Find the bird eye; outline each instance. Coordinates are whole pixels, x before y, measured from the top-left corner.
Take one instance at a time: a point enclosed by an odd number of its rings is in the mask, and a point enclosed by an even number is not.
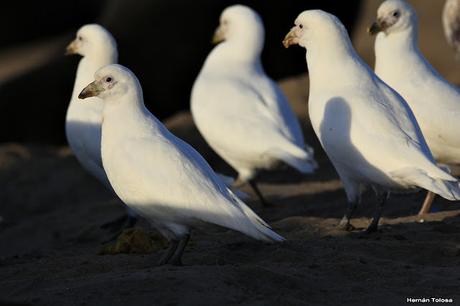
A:
[[[83,40],[82,36],[77,36],[77,38],[79,41]]]
[[[398,12],[400,11],[394,11],[392,15],[394,16],[392,17],[398,17],[400,13]]]
[[[112,79],[111,77],[107,77],[105,81],[108,83],[109,83],[113,80]]]
[[[301,24],[299,24],[299,28],[302,29],[303,29],[303,25]]]

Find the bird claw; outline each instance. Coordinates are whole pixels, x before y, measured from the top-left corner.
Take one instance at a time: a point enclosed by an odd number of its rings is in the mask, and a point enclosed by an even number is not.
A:
[[[371,224],[370,226],[363,231],[362,230],[362,235],[365,235],[366,236],[371,234],[374,233],[378,232],[378,226],[375,225],[375,226]]]
[[[343,230],[346,231],[350,232],[356,230],[356,227],[351,224],[349,218],[344,217],[339,223],[337,226],[338,228]]]
[[[339,223],[338,228],[343,230],[349,232],[356,230],[356,227],[352,225],[352,224],[348,222],[349,223],[341,224],[343,223]]]

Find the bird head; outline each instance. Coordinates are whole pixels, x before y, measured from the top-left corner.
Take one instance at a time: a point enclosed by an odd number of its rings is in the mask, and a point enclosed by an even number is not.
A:
[[[116,51],[116,43],[113,37],[106,29],[99,25],[95,24],[89,24],[81,27],[77,32],[75,39],[67,46],[66,51],[66,55],[77,54],[84,56],[89,56],[98,54],[106,50],[112,53]]]
[[[368,33],[371,35],[375,35],[379,33],[379,32],[383,32],[388,35],[391,33],[394,33],[406,30],[413,26],[416,22],[416,14],[414,10],[406,1],[402,0],[388,0],[383,2],[378,9],[376,21],[368,28]]]
[[[95,73],[95,80],[85,87],[80,93],[78,97],[80,99],[85,99],[91,97],[98,97],[104,100],[110,100],[117,99],[127,94],[133,88],[140,88],[139,82],[133,73],[127,68],[117,64],[111,64],[113,65],[108,65],[101,68]]]
[[[256,12],[247,6],[241,5],[233,5],[226,8],[222,13],[220,17],[220,23],[214,34],[212,41],[215,45],[223,41],[234,40],[241,39],[241,40],[245,39],[249,40],[254,39],[258,40],[261,38],[263,41],[264,32],[262,20]]]
[[[339,39],[347,35],[347,33],[341,22],[333,15],[320,10],[308,10],[301,13],[296,19],[294,23],[295,24],[284,38],[283,45],[287,48],[292,45],[298,45],[305,48],[309,46],[321,44],[323,46],[328,46],[336,40],[341,40]]]

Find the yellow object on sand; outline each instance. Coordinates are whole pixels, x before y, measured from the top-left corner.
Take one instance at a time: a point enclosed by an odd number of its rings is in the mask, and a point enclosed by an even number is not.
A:
[[[119,235],[114,243],[107,244],[103,246],[99,252],[99,255],[131,254],[149,254],[162,249],[167,246],[167,241],[159,235],[151,234],[147,233],[144,229],[140,228],[131,228],[125,230]]]

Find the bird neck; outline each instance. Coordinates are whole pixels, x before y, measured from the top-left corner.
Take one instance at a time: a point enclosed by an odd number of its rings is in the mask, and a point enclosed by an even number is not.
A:
[[[109,100],[105,100],[102,115],[102,149],[105,150],[129,139],[135,139],[148,138],[152,137],[152,133],[156,135],[163,135],[169,132],[156,117],[151,114],[145,106],[142,97],[142,93],[130,93],[118,99]]]
[[[418,46],[418,35],[417,31],[415,27],[411,27],[402,31],[387,34],[382,32],[377,35],[375,42],[375,49],[376,61],[383,59],[390,58],[395,59],[396,55],[411,54],[420,54]]]
[[[103,122],[109,124],[111,129],[116,129],[116,127],[122,125],[131,127],[133,134],[137,132],[136,127],[143,124],[144,119],[149,112],[146,108],[144,103],[142,90],[139,84],[136,86],[130,86],[127,92],[120,97],[108,98],[103,101]],[[124,131],[124,134],[131,132],[132,131]],[[123,122],[123,124],[119,123]]]
[[[225,41],[216,46],[211,52],[206,61],[204,67],[208,69],[212,69],[224,65],[225,70],[232,70],[232,68],[241,67],[239,66],[253,67],[259,69],[261,66],[260,58],[263,47],[263,40],[257,39],[249,43],[243,40],[233,40]]]
[[[313,42],[308,45],[306,57],[310,80],[310,86],[311,90],[320,90],[324,87],[336,86],[346,86],[351,83],[356,82],[354,76],[366,74],[368,73],[369,68],[356,53],[348,36],[338,35],[334,38],[332,37],[326,40],[321,40],[317,43]]]
[[[78,96],[82,89],[94,80],[94,75],[97,70],[104,66],[111,64],[117,63],[118,59],[118,54],[116,49],[110,49],[105,52],[99,52],[99,53],[82,57],[78,65],[74,87],[72,95],[72,101],[78,100]]]
[[[97,52],[92,53],[85,56],[80,60],[79,66],[82,66],[86,68],[93,67],[97,67],[96,70],[106,65],[116,63],[118,62],[118,52],[116,48],[110,46],[106,46],[106,47],[102,49]]]
[[[438,74],[428,61],[423,56],[418,46],[417,30],[414,28],[386,35],[385,33],[379,33],[375,42],[375,72],[383,79],[388,81],[397,78],[402,78],[406,79],[414,77],[418,78],[421,73]]]

